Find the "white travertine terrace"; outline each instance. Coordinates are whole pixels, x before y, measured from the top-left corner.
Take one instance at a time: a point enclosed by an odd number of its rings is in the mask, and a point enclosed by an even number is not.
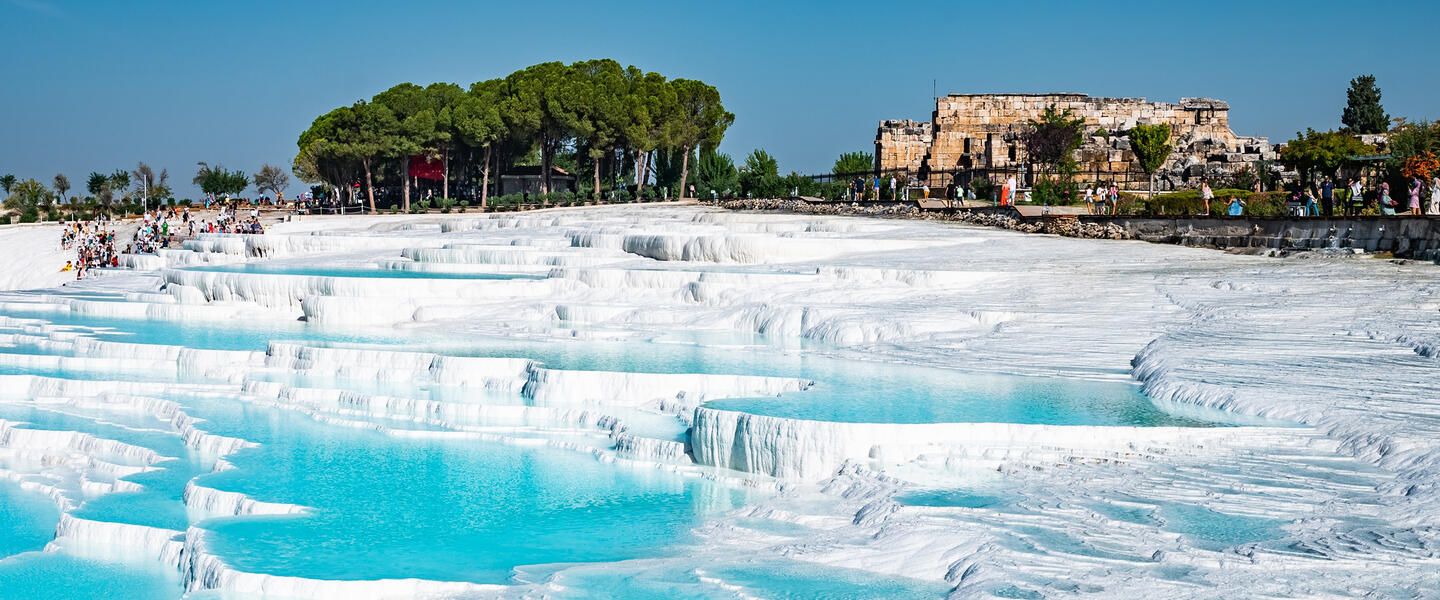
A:
[[[212,434],[169,396],[183,393],[296,412],[321,423],[407,438],[426,437],[558,448],[613,463],[775,491],[773,496],[704,524],[693,547],[646,563],[701,569],[710,561],[759,555],[942,583],[954,597],[1344,597],[1365,591],[1420,598],[1440,591],[1440,403],[1435,384],[1440,352],[1440,268],[1341,256],[1272,259],[1142,243],[1076,240],[934,223],[733,213],[693,207],[610,207],[503,216],[304,218],[257,236],[203,236],[157,256],[126,256],[127,269],[46,294],[0,294],[0,347],[27,350],[0,354],[0,376],[0,403],[93,418],[113,412],[144,416],[216,471],[228,468],[225,457],[257,442]],[[416,336],[464,335],[570,344],[599,340],[712,347],[763,345],[766,351],[1013,375],[1134,383],[1167,412],[1239,426],[1165,427],[998,423],[852,423],[815,421],[703,407],[708,400],[804,394],[816,381],[760,365],[727,363],[703,373],[650,364],[573,369],[538,356],[468,356],[455,347],[272,340],[265,350],[215,350],[119,341],[61,324],[66,317],[146,319],[200,327],[242,319],[381,330]],[[185,589],[323,598],[539,596],[584,569],[564,566],[549,581],[499,586],[427,580],[335,581],[242,572],[210,549],[204,528],[164,529],[75,516],[87,499],[143,487],[125,479],[168,458],[157,452],[100,436],[0,421],[0,476],[53,499],[63,513],[50,551],[103,553],[119,548],[180,570]],[[309,508],[191,482],[182,498],[193,517],[304,514]],[[518,278],[396,278],[205,270],[210,266],[263,261],[273,265],[440,274],[512,274]],[[1197,507],[1212,518],[1273,523],[1270,540],[1207,542],[1179,506]],[[979,489],[996,501],[916,502],[916,492]],[[58,282],[21,273],[5,280],[9,287],[51,287]],[[118,293],[123,302],[85,296]]]

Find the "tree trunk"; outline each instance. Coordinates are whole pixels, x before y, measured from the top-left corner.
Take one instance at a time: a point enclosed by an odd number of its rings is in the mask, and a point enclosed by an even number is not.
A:
[[[643,170],[644,154],[643,152],[636,150],[636,154],[634,160],[634,171],[635,185],[638,194],[638,189],[641,184],[641,174]]]
[[[636,196],[635,200],[638,202],[647,180],[650,159],[650,155],[649,151],[640,151],[637,160],[637,170],[636,174],[637,180]]]
[[[491,145],[486,145],[484,163],[482,171],[482,188],[479,208],[481,212],[485,212],[488,195],[488,183],[492,150]]]
[[[687,191],[686,182],[688,175],[688,160],[690,147],[688,145],[682,147],[684,152],[684,156],[682,159],[682,169],[678,197],[679,199],[683,200],[686,196]]]
[[[541,171],[540,182],[542,194],[549,194],[551,187],[551,164],[553,159],[550,141],[547,136],[542,138],[541,157]]]
[[[369,159],[367,158],[361,162],[365,172],[367,197],[370,209],[372,214],[377,213],[374,196],[372,176]]]
[[[408,213],[410,209],[410,161],[408,156],[404,156],[402,159],[401,171],[403,210]]]
[[[448,199],[449,197],[448,191],[449,169],[449,161],[448,150],[442,154],[442,178],[443,182],[442,187],[442,197]]]
[[[592,195],[595,203],[599,205],[600,199],[600,179],[601,157],[599,156],[594,157],[593,170],[594,189],[592,191]]]

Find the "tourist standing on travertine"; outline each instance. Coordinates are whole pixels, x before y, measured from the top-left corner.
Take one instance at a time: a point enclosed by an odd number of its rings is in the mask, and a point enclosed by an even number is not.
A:
[[[1329,217],[1333,216],[1335,184],[1328,176],[1322,182],[1320,187],[1321,199],[1321,205],[1324,216]]]
[[[1380,209],[1382,214],[1387,215],[1396,215],[1395,207],[1399,204],[1390,197],[1390,187],[1388,181],[1381,184],[1379,200]]]
[[[1435,176],[1432,180],[1430,191],[1431,196],[1427,214],[1434,215],[1440,214],[1440,176]]]
[[[1203,204],[1203,214],[1208,216],[1210,213],[1210,203],[1214,196],[1213,191],[1207,181],[1203,181],[1201,188],[1201,197]]]
[[[1087,212],[1090,214],[1095,214],[1094,195],[1095,191],[1093,183],[1085,188],[1084,201],[1087,208]]]
[[[1116,183],[1112,182],[1108,189],[1109,203],[1110,205],[1109,210],[1109,214],[1118,214],[1118,205],[1119,191]]]
[[[1242,216],[1244,211],[1245,203],[1244,201],[1235,196],[1232,196],[1229,203],[1228,210],[1228,214],[1231,216]]]
[[[1008,201],[1010,205],[1015,205],[1015,197],[1018,190],[1018,186],[1016,178],[1014,176],[1010,176],[1007,180],[1006,185],[1008,192]]]
[[[1421,214],[1421,192],[1423,188],[1423,181],[1417,176],[1412,178],[1412,182],[1409,191],[1409,201],[1410,215],[1417,216]]]

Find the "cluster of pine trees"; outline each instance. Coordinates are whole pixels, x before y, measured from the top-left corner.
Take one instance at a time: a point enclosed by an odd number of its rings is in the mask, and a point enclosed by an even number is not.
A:
[[[407,82],[348,106],[339,107],[319,117],[300,135],[293,170],[301,180],[352,192],[352,183],[362,184],[371,210],[375,210],[375,182],[398,182],[404,210],[411,208],[410,157],[419,155],[442,162],[443,196],[449,198],[452,178],[477,188],[482,209],[492,181],[516,164],[539,163],[542,193],[552,191],[552,165],[563,164],[590,176],[589,191],[599,200],[603,179],[610,185],[633,185],[638,195],[652,179],[662,181],[656,170],[670,169],[679,158],[678,191],[684,192],[695,154],[713,152],[735,117],[724,109],[717,89],[698,80],[668,78],[608,59],[569,63],[549,62],[530,66],[499,79],[476,82],[467,89],[453,83],[436,83],[423,87]]]

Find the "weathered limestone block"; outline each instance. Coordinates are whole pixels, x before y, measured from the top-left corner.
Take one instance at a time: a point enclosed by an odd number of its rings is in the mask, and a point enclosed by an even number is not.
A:
[[[937,99],[931,122],[884,121],[877,131],[876,146],[877,166],[884,170],[917,170],[927,165],[932,171],[956,169],[963,163],[966,168],[991,169],[1026,163],[1025,152],[1017,134],[1050,105],[1084,119],[1088,135],[1102,129],[1109,133],[1123,133],[1140,123],[1169,123],[1176,135],[1176,151],[1166,162],[1167,184],[1177,186],[1192,178],[1214,175],[1216,167],[1228,170],[1259,159],[1273,159],[1275,153],[1265,138],[1238,137],[1228,127],[1228,103],[1207,98],[1182,98],[1179,103],[1150,102],[1142,98],[1108,98],[1069,93],[1049,94],[1008,94],[952,95]],[[1100,178],[1135,171],[1127,139],[1091,135],[1075,156],[1086,165],[1087,177]]]

